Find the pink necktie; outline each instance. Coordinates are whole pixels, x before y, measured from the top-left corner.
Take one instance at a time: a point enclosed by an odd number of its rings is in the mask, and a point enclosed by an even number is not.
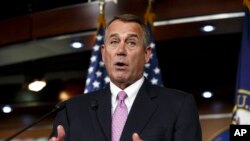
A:
[[[124,91],[120,91],[118,94],[118,103],[112,117],[112,141],[119,141],[120,137],[124,127],[128,114],[127,106],[126,105],[124,101],[127,96],[127,95]]]

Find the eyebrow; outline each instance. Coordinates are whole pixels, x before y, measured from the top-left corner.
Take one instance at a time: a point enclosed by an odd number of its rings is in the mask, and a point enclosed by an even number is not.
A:
[[[129,33],[128,38],[134,37],[138,39],[140,37],[136,34],[130,34]]]
[[[118,33],[114,33],[110,35],[109,38],[116,37],[118,37]]]
[[[138,38],[140,37],[136,34],[132,34],[134,33],[130,34],[127,34],[129,35],[125,38],[130,38],[133,37]],[[118,33],[114,33],[110,35],[109,38],[115,37],[119,37]]]

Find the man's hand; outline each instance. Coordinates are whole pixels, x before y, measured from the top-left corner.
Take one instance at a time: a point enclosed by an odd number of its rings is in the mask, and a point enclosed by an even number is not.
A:
[[[62,125],[58,125],[60,126],[57,126],[57,137],[53,137],[48,140],[50,141],[64,141],[65,133],[65,131]]]
[[[132,138],[133,141],[143,141],[138,134],[139,133],[133,133]]]

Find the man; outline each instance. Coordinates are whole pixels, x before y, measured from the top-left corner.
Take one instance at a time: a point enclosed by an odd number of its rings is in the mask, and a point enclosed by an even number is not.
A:
[[[106,28],[104,43],[102,47],[102,58],[110,78],[110,86],[100,91],[89,94],[81,95],[66,102],[65,108],[59,112],[55,120],[51,141],[127,141],[131,140],[136,141],[201,141],[201,132],[198,114],[193,96],[180,91],[151,85],[143,75],[144,69],[144,65],[150,60],[151,50],[149,46],[149,33],[147,28],[139,18],[133,15],[126,14],[116,17],[110,21]],[[118,114],[119,118],[115,117],[118,107],[125,109],[122,113],[127,113],[127,117],[123,117],[121,113]],[[124,99],[120,101],[120,92],[124,93]],[[125,121],[114,123],[117,121],[125,118]],[[119,131],[116,130],[120,127]]]

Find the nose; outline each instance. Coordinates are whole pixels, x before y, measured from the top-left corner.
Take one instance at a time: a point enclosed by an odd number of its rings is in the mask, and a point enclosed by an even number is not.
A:
[[[117,55],[126,55],[126,48],[124,43],[122,43],[118,46],[117,51]]]

